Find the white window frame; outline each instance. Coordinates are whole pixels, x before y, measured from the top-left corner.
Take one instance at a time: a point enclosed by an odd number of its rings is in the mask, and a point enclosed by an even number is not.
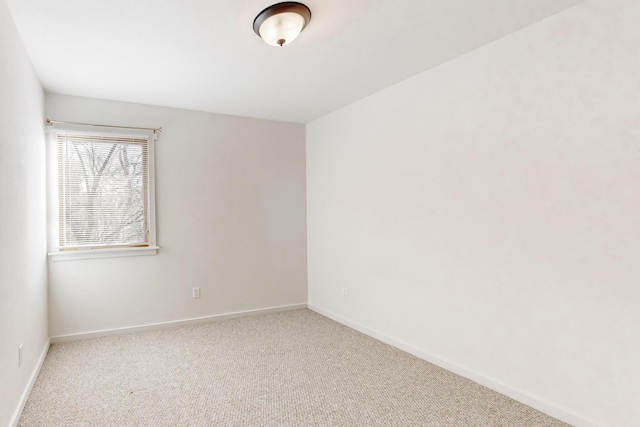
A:
[[[89,126],[64,124],[51,126],[48,130],[47,149],[48,205],[49,229],[49,258],[53,261],[61,261],[121,257],[155,255],[158,251],[156,235],[155,188],[155,143],[157,139],[157,133],[153,131],[124,129],[107,127],[98,128]],[[114,136],[127,136],[148,138],[148,183],[147,194],[149,229],[149,242],[148,246],[108,248],[79,248],[75,250],[61,250],[59,246],[59,210],[58,177],[57,134],[67,132],[80,132],[87,134]]]

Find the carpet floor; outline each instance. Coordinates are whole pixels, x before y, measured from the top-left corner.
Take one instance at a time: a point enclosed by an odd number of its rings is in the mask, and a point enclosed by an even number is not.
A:
[[[45,426],[410,426],[467,427],[479,426],[558,427],[567,425],[518,402],[308,310],[304,309],[214,322],[206,324],[143,332],[52,345],[19,422],[20,427]]]

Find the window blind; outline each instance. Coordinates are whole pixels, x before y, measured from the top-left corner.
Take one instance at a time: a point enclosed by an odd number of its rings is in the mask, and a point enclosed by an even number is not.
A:
[[[56,135],[58,154],[59,241],[59,249],[92,249],[122,247],[149,246],[149,139],[145,136],[129,136],[83,133],[60,132]]]

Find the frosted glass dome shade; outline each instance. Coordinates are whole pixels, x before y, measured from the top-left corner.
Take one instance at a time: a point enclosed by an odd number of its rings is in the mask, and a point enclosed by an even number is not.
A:
[[[272,16],[264,21],[259,30],[260,35],[266,43],[275,46],[282,46],[295,40],[302,30],[305,24],[304,18],[296,13],[287,12]]]
[[[273,46],[283,46],[290,43],[295,40],[310,20],[310,11],[305,5],[293,2],[287,2],[274,5],[266,9],[259,14],[254,21],[254,31],[267,43]]]

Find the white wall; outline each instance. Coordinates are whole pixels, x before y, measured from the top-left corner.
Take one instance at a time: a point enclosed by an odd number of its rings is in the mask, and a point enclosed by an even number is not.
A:
[[[159,253],[153,256],[74,261],[49,262],[50,290],[50,333],[52,337],[250,310],[306,303],[307,294],[306,269],[305,125],[253,119],[174,109],[47,94],[46,111],[49,118],[65,121],[164,128],[156,145],[156,198]],[[201,299],[192,299],[191,289],[196,286],[201,287]]]
[[[4,0],[0,0],[0,280],[0,426],[8,426],[20,408],[22,395],[27,389],[40,357],[48,342],[47,319],[46,223],[44,119],[44,94],[23,46]],[[23,343],[23,364],[18,368],[18,346]]]
[[[442,363],[577,425],[637,426],[640,415],[640,65],[640,1],[589,1],[310,123],[307,127],[307,169],[309,304],[313,308]],[[343,286],[349,289],[349,299],[339,297]]]

